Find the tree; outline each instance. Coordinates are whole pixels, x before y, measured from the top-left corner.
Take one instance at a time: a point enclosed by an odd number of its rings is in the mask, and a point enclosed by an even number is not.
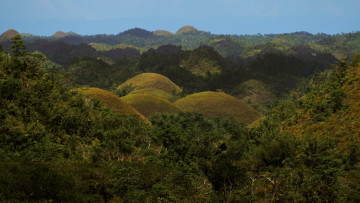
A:
[[[17,57],[23,56],[25,52],[26,46],[23,41],[20,35],[18,35],[14,37],[11,40],[11,50],[14,56]]]

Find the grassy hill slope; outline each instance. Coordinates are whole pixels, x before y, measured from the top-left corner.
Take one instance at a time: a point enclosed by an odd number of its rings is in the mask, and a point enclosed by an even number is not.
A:
[[[205,77],[206,76],[220,73],[222,68],[225,66],[225,61],[223,57],[217,52],[212,48],[208,46],[201,46],[191,52],[188,57],[181,61],[180,67],[184,68],[192,73],[192,74]]]
[[[125,102],[120,98],[116,96],[110,92],[97,88],[82,88],[78,89],[75,89],[85,95],[87,95],[95,98],[103,102],[103,104],[107,107],[111,109],[115,112],[121,114],[126,114],[137,115],[142,118],[145,119],[143,115],[142,115],[138,112],[130,105]]]
[[[177,97],[169,93],[159,89],[148,88],[136,90],[130,93],[131,94],[137,94],[135,95],[141,94],[145,94],[155,96],[157,96],[167,100],[171,102],[175,100],[176,100]]]
[[[175,33],[178,34],[182,34],[187,32],[198,31],[195,27],[188,25],[182,27]]]
[[[68,34],[62,31],[58,31],[52,35],[53,37],[60,38],[68,36]]]
[[[360,96],[359,92],[360,86],[360,67],[358,62],[356,63],[353,62],[353,66],[347,67],[340,66],[337,71],[333,74],[327,82],[314,90],[299,100],[296,104],[297,109],[290,119],[283,122],[283,132],[286,133],[302,136],[310,135],[318,137],[330,137],[340,139],[341,148],[347,149],[351,144],[359,143],[360,139],[360,122],[359,118],[360,112]]]
[[[168,101],[162,98],[156,96],[141,94],[131,94],[124,97],[122,97],[122,100],[126,102],[136,109],[139,112],[147,118],[151,116],[151,115],[164,113],[177,113],[181,112],[180,110]]]
[[[174,35],[174,34],[168,31],[164,30],[156,30],[152,32],[154,33],[152,34],[159,36],[169,36]]]
[[[13,29],[10,29],[4,32],[4,33],[0,35],[0,40],[3,40],[10,39],[16,36],[17,35],[19,35],[19,31],[18,33],[17,31]]]
[[[255,110],[241,101],[230,95],[220,92],[203,92],[199,93],[193,94],[178,100],[173,104],[181,110],[185,112],[195,112],[200,113],[213,118],[219,117],[221,118],[234,117],[237,121],[246,123],[248,124],[260,118],[262,114]]]
[[[136,90],[148,88],[159,89],[171,94],[175,93],[176,94],[181,92],[181,88],[174,83],[168,78],[160,74],[154,73],[144,73],[131,78],[125,82],[123,84],[119,85],[117,89],[120,89],[126,86],[130,85]]]

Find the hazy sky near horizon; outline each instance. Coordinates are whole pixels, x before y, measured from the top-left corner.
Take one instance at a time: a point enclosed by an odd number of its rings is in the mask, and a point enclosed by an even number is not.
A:
[[[321,32],[331,34],[356,31],[360,31],[360,0],[354,0],[0,0],[0,33],[12,28],[22,33],[31,33],[39,35],[50,35],[59,30],[67,32],[72,31],[82,34],[115,34],[131,28],[138,27],[152,31],[162,29],[175,32],[184,25],[192,25],[201,30],[217,34],[254,34],[285,33],[299,31],[307,31],[313,33]]]

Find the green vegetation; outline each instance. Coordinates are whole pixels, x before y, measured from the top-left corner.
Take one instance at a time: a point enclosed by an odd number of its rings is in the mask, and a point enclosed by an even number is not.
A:
[[[127,44],[122,44],[110,45],[103,43],[89,43],[90,46],[99,51],[107,51],[115,49],[119,49],[132,48],[138,50],[140,50],[140,48],[136,46]]]
[[[192,74],[200,76],[208,76],[220,73],[221,71],[221,66],[225,66],[220,62],[224,61],[220,55],[214,50],[204,46],[202,46],[191,52],[189,56],[181,62],[180,67],[181,67],[191,72]]]
[[[19,50],[21,54],[11,56],[0,52],[0,96],[0,124],[0,166],[1,170],[0,181],[0,201],[22,202],[27,201],[33,202],[44,201],[74,201],[79,202],[90,201],[94,202],[106,199],[106,194],[102,193],[107,183],[103,182],[101,186],[93,187],[103,180],[104,172],[109,168],[90,163],[97,160],[106,160],[129,159],[136,156],[137,151],[147,144],[146,125],[138,117],[118,115],[103,106],[96,100],[87,100],[76,92],[68,90],[63,82],[63,77],[44,66],[44,58],[40,55],[32,54],[22,51],[21,38],[14,38],[13,50]]]
[[[231,95],[241,100],[247,104],[251,106],[257,110],[265,114],[269,114],[274,106],[274,102],[277,99],[273,92],[274,91],[268,88],[264,83],[258,80],[251,79],[251,80],[246,81],[237,86],[232,90]]]
[[[64,67],[58,69],[62,72],[70,75],[74,82],[79,85],[83,85],[105,89],[110,90],[119,84],[125,81],[129,78],[139,73],[137,72],[134,66],[134,60],[127,58],[122,59],[111,65],[102,59],[84,58],[77,58],[74,59]]]
[[[274,96],[269,89],[267,89],[266,85],[260,81],[251,79],[253,80],[249,80],[242,83],[237,87],[236,87],[232,93],[232,94],[241,99],[247,98],[247,97],[253,101],[254,102],[262,102],[271,101],[274,97]]]
[[[129,48],[127,47],[131,48],[140,49],[137,47],[132,45],[124,44],[111,45],[103,43],[89,43],[89,45],[93,47],[95,49],[99,51],[107,51],[118,48]]]
[[[179,113],[181,111],[180,110],[168,101],[160,97],[150,95],[146,94],[130,94],[126,96],[121,98],[124,101],[129,104],[139,112],[147,118],[155,114]]]
[[[236,120],[248,124],[260,118],[261,114],[252,108],[241,101],[225,93],[219,92],[203,92],[190,95],[178,100],[173,104],[181,110],[185,112],[193,112],[200,113],[211,118],[227,118],[232,117]]]
[[[221,37],[213,39],[212,39],[205,43],[209,46],[213,48],[220,54],[225,57],[238,56],[240,56],[244,50],[244,48],[242,44],[237,42],[232,39],[227,37],[226,38],[222,38]]]
[[[284,123],[284,131],[301,136],[310,134],[321,138],[326,137],[331,137],[339,139],[341,142],[342,147],[349,149],[349,145],[351,145],[359,142],[358,132],[360,127],[357,116],[360,109],[358,90],[360,86],[359,80],[360,72],[360,68],[358,63],[359,59],[358,55],[353,58],[353,65],[350,65],[344,62],[339,65],[337,71],[332,74],[326,82],[319,85],[309,93],[294,103],[297,108],[289,120]]]
[[[186,51],[170,45],[147,51],[138,59],[125,57],[111,65],[92,57],[75,59],[70,55],[65,56],[72,60],[58,64],[67,64],[62,67],[49,61],[45,56],[54,54],[53,50],[66,50],[70,47],[88,49],[88,45],[69,45],[52,40],[45,54],[27,52],[20,36],[13,37],[9,45],[0,46],[0,202],[360,202],[360,125],[358,117],[360,113],[360,55],[355,55],[352,61],[341,60],[331,70],[328,65],[334,56],[328,53],[322,54],[317,42],[326,39],[336,39],[330,51],[349,56],[356,52],[356,42],[353,47],[345,42],[355,42],[357,33],[332,36],[300,32],[283,35],[231,36],[231,40],[246,47],[245,51],[258,50],[256,54],[248,57],[211,57],[219,64],[220,72],[203,76],[194,74],[179,65],[192,54],[199,59],[218,55],[209,46],[201,46],[198,50]],[[175,102],[182,112],[177,111],[169,114],[156,113],[148,118],[151,126],[137,116],[126,114],[131,108],[112,93],[96,88],[82,88],[73,90],[74,85],[63,72],[75,78],[74,82],[83,81],[82,85],[93,83],[115,90],[119,84],[134,76],[150,70],[157,70],[130,84],[126,84],[120,93],[134,103],[142,100],[150,103],[160,101],[159,109],[174,107],[166,100],[157,96],[136,94],[142,92],[165,95],[179,93],[182,87],[187,94],[203,89],[208,91],[189,95]],[[234,97],[222,92],[209,92],[218,89],[246,97],[252,95],[274,95],[280,100],[271,104],[278,105],[262,119],[256,120],[261,114]],[[150,39],[156,40],[158,36],[141,29],[133,29],[117,37],[140,44]],[[171,37],[200,37],[191,32]],[[146,112],[157,110],[156,103],[145,107]],[[82,36],[66,36],[65,40],[82,40]],[[104,40],[118,40],[112,36],[96,36]],[[88,35],[85,39],[96,39]],[[333,42],[325,42],[324,47]],[[251,125],[245,125],[255,120]]]

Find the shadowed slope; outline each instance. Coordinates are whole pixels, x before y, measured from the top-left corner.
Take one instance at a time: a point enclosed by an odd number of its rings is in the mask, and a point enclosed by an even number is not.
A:
[[[249,100],[253,102],[267,102],[271,101],[275,99],[275,95],[268,89],[267,90],[266,84],[258,80],[252,79],[251,79],[242,83],[236,87],[235,88],[233,92],[233,95],[238,98],[246,100]]]
[[[221,118],[234,117],[237,121],[246,123],[248,124],[260,118],[261,114],[257,111],[234,97],[225,93],[219,92],[203,92],[199,93],[193,94],[178,100],[173,104],[181,110],[185,112],[195,112],[203,114],[208,117],[215,118],[219,117]]]

